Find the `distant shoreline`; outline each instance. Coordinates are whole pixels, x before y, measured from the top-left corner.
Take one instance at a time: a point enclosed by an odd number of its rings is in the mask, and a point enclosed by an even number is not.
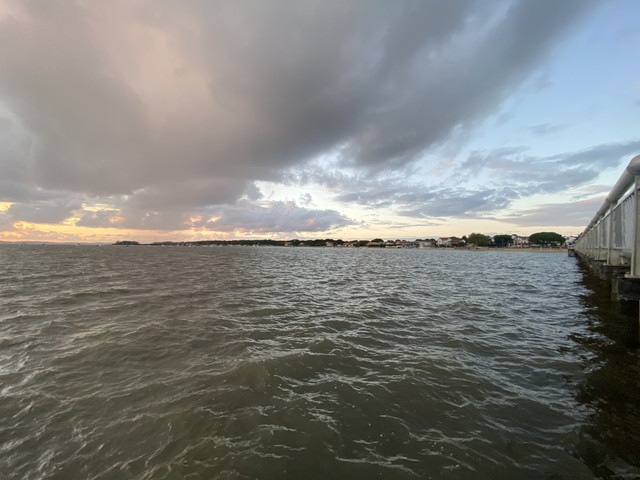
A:
[[[485,247],[477,247],[475,248],[454,248],[455,250],[478,251],[498,251],[521,252],[550,253],[566,253],[568,248],[540,248],[532,247],[526,248],[504,247],[497,247],[493,248]]]
[[[333,249],[346,249],[403,250],[421,250],[444,251],[479,252],[524,252],[547,253],[566,253],[568,248],[528,247],[524,248],[514,247],[429,247],[425,248],[405,247],[380,247],[362,246],[358,247],[328,246],[321,245],[313,246],[308,245],[290,246],[279,245],[274,242],[270,244],[263,244],[257,243],[250,244],[243,241],[236,242],[232,241],[214,244],[204,245],[200,242],[179,242],[162,245],[158,244],[135,243],[131,244],[123,243],[115,246],[150,246],[156,247],[160,246],[181,247],[207,247],[240,246],[263,247],[268,246],[282,248],[292,248],[297,249],[301,248],[322,249],[326,248]],[[114,246],[113,244],[87,243],[78,243],[28,242],[8,242],[0,241],[0,245],[29,246]]]

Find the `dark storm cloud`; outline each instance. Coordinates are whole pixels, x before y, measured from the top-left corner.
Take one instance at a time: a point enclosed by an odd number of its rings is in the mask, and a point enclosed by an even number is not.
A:
[[[89,196],[127,195],[126,207],[140,211],[126,217],[162,227],[162,219],[179,219],[178,210],[196,210],[259,196],[252,185],[255,180],[279,180],[288,168],[300,166],[318,154],[338,151],[344,164],[373,172],[404,167],[434,145],[443,144],[453,132],[468,129],[497,110],[502,100],[526,80],[559,40],[598,2],[585,0],[545,1],[375,1],[179,2],[157,0],[137,2],[18,2],[0,20],[0,101],[19,122],[32,144],[17,156],[0,156],[0,172],[6,172],[0,194],[9,201],[37,196],[42,191],[66,191]],[[485,204],[503,205],[502,195],[473,190],[463,195]],[[55,219],[70,205],[62,204],[59,210],[34,203],[31,218],[48,215]],[[288,215],[278,223],[266,215],[264,228],[294,228]],[[258,220],[237,212],[237,219],[259,229]],[[329,225],[332,214],[317,213],[316,224]],[[87,214],[84,224],[101,223],[100,215]],[[233,220],[227,216],[215,224],[232,226]],[[452,211],[469,212],[464,202]],[[14,128],[3,120],[0,131]]]
[[[495,109],[496,105],[531,73],[531,69],[557,40],[559,35],[590,4],[563,2],[519,2],[510,4],[502,11],[492,1],[476,4],[469,2],[447,4],[457,10],[454,22],[446,28],[447,35],[433,37],[426,28],[419,33],[414,29],[421,15],[427,15],[431,4],[426,2],[409,17],[393,26],[387,38],[392,46],[397,36],[405,46],[404,55],[392,62],[393,70],[383,70],[382,78],[373,75],[374,104],[380,107],[362,116],[363,127],[354,134],[345,154],[365,165],[406,163],[430,146],[447,138],[454,129],[469,127]],[[383,66],[387,56],[396,53],[391,49],[385,49],[382,59]],[[493,27],[486,30],[487,23]]]

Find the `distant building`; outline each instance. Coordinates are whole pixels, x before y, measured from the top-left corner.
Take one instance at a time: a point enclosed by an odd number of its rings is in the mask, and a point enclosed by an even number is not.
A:
[[[573,245],[576,241],[578,238],[578,236],[577,236],[573,235],[575,236],[570,236],[566,238],[566,244],[569,245]]]
[[[514,234],[513,236],[512,234],[513,242],[513,246],[517,248],[521,248],[528,247],[529,242],[528,241],[528,237],[524,237],[520,236]]]
[[[452,237],[441,237],[437,239],[436,245],[439,246],[444,246],[444,247],[453,245],[452,244]]]

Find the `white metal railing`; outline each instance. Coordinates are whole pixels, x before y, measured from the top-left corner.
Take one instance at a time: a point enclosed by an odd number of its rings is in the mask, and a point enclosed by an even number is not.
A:
[[[640,186],[640,154],[632,159],[624,172],[594,217],[575,243],[575,251],[594,260],[603,261],[608,265],[617,266],[630,266],[630,271],[626,277],[635,278],[640,278],[640,201],[636,200]]]

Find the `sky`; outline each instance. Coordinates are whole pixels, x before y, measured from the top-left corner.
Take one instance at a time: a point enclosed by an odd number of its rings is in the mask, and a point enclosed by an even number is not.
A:
[[[196,0],[24,1],[0,0],[0,241],[91,242],[273,238],[410,239],[479,233],[528,235],[543,230],[574,236],[583,230],[640,146],[640,3],[636,0],[418,0],[289,0]]]

